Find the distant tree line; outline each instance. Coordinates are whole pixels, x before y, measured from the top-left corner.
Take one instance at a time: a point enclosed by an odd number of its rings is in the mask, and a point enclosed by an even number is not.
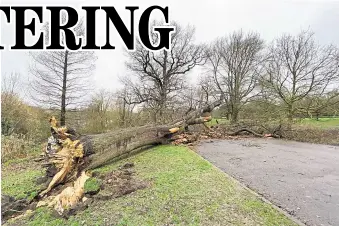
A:
[[[144,49],[140,43],[136,43],[136,52],[126,52],[126,67],[129,73],[120,78],[123,88],[114,92],[101,90],[92,93],[90,79],[95,66],[96,57],[94,52],[37,52],[31,53],[32,64],[30,70],[32,77],[30,84],[31,96],[41,109],[53,109],[53,113],[59,114],[61,124],[73,124],[89,133],[98,133],[117,128],[153,123],[165,123],[221,98],[224,104],[214,112],[220,117],[224,117],[235,123],[244,118],[254,119],[281,120],[292,123],[295,118],[329,116],[338,115],[339,97],[339,46],[318,44],[313,33],[309,30],[303,31],[296,35],[284,34],[270,42],[263,40],[259,33],[240,30],[216,39],[210,43],[195,43],[195,28],[191,26],[184,26],[174,22],[177,29],[172,38],[171,50],[154,52]],[[21,97],[7,88],[2,90],[2,109],[10,109],[14,102],[8,101],[8,95],[13,96],[13,100]],[[9,110],[3,111],[2,123],[9,133],[19,122],[10,119],[13,114]],[[187,75],[199,66],[203,72],[196,84],[190,84]],[[152,41],[157,42],[158,38],[157,34],[152,34]],[[84,32],[81,23],[77,28],[78,33]],[[76,108],[76,112],[68,110]]]

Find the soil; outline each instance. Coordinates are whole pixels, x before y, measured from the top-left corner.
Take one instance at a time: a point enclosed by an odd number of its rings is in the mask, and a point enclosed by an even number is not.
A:
[[[151,184],[146,181],[141,180],[134,176],[135,175],[134,164],[132,163],[126,163],[117,170],[107,173],[108,174],[99,175],[99,178],[103,181],[102,188],[97,195],[92,197],[96,200],[105,200],[119,197],[125,195],[129,194],[137,190],[146,188]]]
[[[30,203],[28,200],[24,199],[17,200],[13,197],[5,195],[1,195],[1,216],[2,224],[9,219],[15,216],[22,214],[28,209],[29,209]]]

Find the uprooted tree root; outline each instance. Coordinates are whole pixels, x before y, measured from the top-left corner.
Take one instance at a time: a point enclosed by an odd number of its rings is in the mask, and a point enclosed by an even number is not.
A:
[[[131,193],[137,190],[147,188],[150,184],[150,182],[142,180],[136,177],[133,163],[126,163],[118,169],[107,173],[98,173],[86,181],[84,185],[83,196],[81,200],[75,200],[77,197],[72,196],[68,198],[74,199],[75,201],[69,208],[65,209],[56,209],[56,215],[62,217],[67,218],[72,215],[74,215],[79,211],[81,211],[85,209],[94,202],[104,200],[108,200],[120,197]],[[54,198],[54,202],[55,201],[65,200],[65,198],[58,198],[58,196],[68,195],[68,193],[64,191]],[[47,205],[53,206],[56,204],[50,201]],[[62,207],[62,203],[59,203],[59,207]],[[81,180],[80,177],[76,180]],[[75,193],[72,190],[71,193]]]
[[[68,219],[71,216],[76,214],[80,211],[84,210],[97,201],[110,200],[129,194],[135,191],[149,187],[152,182],[148,181],[142,180],[135,176],[134,163],[126,163],[115,170],[105,173],[94,173],[91,178],[84,173],[75,180],[73,187],[69,184],[61,184],[56,187],[54,193],[42,200],[38,201],[37,199],[29,201],[25,199],[17,200],[9,196],[2,196],[2,223],[11,218],[21,218],[28,212],[34,215],[32,211],[39,207],[47,206],[50,207],[54,207],[53,215],[56,217],[60,217]],[[68,205],[72,203],[68,208],[61,208],[65,205]],[[83,186],[82,184],[85,179],[86,181]]]

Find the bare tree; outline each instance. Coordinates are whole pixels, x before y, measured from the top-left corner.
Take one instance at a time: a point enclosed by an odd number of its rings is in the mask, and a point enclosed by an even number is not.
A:
[[[321,46],[315,43],[312,31],[302,31],[297,36],[285,35],[275,40],[271,45],[269,49],[269,58],[266,67],[266,74],[263,78],[263,85],[270,91],[271,97],[280,100],[282,104],[286,107],[287,116],[289,124],[291,124],[294,116],[301,108],[298,103],[308,96],[312,96],[315,100],[317,96],[327,96],[331,94],[338,95],[337,92],[332,92],[338,85],[338,62],[336,59],[338,53],[338,49],[332,45],[326,46]]]
[[[242,31],[237,31],[230,35],[216,40],[210,47],[208,65],[217,87],[222,95],[223,94],[227,108],[231,115],[231,122],[233,123],[238,121],[239,112],[243,105],[247,103],[250,99],[254,97],[254,93],[259,76],[262,71],[262,64],[264,60],[263,50],[264,48],[264,41],[260,38],[259,34],[253,33],[245,33]]]
[[[219,98],[220,94],[220,92],[217,88],[215,83],[214,78],[209,75],[204,75],[199,78],[199,80],[197,90],[197,91],[199,98],[199,107],[203,106],[215,101]]]
[[[30,72],[33,76],[33,80],[31,82],[32,92],[32,99],[42,105],[60,109],[60,124],[65,126],[66,114],[66,108],[72,106],[76,106],[82,102],[83,98],[87,93],[90,86],[90,84],[88,80],[95,67],[95,63],[96,57],[93,51],[54,51],[32,52],[30,54],[32,61]],[[84,31],[82,23],[79,24],[74,31],[80,36]]]
[[[296,116],[301,116],[313,118],[315,116],[317,121],[322,116],[332,116],[335,111],[339,103],[339,92],[338,88],[336,88],[329,92],[321,95],[315,94],[317,95],[310,94],[301,100],[297,102],[297,105]],[[286,117],[286,114],[284,114],[284,117]],[[286,104],[285,107],[286,109]]]
[[[177,105],[175,108],[173,114],[178,113],[182,113],[181,115],[187,114],[187,113],[197,109],[201,104],[201,102],[199,98],[198,88],[194,85],[188,85],[185,89],[180,92],[180,98],[178,98]]]
[[[133,73],[131,78],[124,83],[133,86],[132,89],[137,98],[134,102],[144,103],[154,110],[153,115],[154,121],[158,121],[157,117],[158,115],[162,121],[164,115],[164,111],[168,106],[171,101],[173,102],[178,92],[184,88],[185,74],[192,70],[195,66],[204,64],[206,60],[205,55],[205,49],[203,45],[197,45],[193,43],[194,40],[195,28],[191,26],[183,27],[176,23],[176,33],[172,35],[172,41],[171,50],[165,51],[151,52],[142,47],[140,43],[137,44],[135,52],[128,53],[128,61],[126,64],[128,69]],[[157,42],[158,37],[156,34],[152,34],[153,41]]]
[[[20,78],[20,74],[15,72],[9,74],[5,73],[1,78],[1,92],[5,94],[9,94],[11,95],[18,94],[20,89],[22,88],[22,84]]]
[[[119,126],[122,127],[127,127],[131,125],[132,121],[133,110],[135,109],[137,103],[133,103],[134,97],[134,93],[129,89],[130,87],[129,86],[125,86],[124,88],[118,91],[117,90],[116,97],[117,95],[116,104],[118,109],[119,115]]]

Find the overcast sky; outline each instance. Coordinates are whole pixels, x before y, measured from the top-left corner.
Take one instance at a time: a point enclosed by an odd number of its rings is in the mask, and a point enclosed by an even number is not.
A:
[[[9,5],[49,4],[66,5],[77,7],[86,5],[109,6],[115,7],[127,25],[129,24],[129,11],[125,10],[125,6],[139,6],[140,9],[135,12],[135,28],[139,27],[137,23],[142,11],[151,5],[168,6],[170,11],[170,19],[175,20],[184,25],[189,24],[196,26],[196,43],[203,42],[207,43],[219,36],[225,35],[240,29],[247,31],[256,31],[260,33],[262,38],[269,42],[284,33],[296,34],[302,29],[310,29],[315,32],[317,41],[321,44],[328,44],[333,43],[339,46],[339,0],[270,0],[207,0],[174,0],[160,1],[150,0],[134,1],[90,0],[86,1],[82,0],[53,1],[43,0],[38,1],[32,0],[3,0],[0,4]],[[112,36],[111,44],[116,46],[116,50],[108,50],[96,51],[98,58],[93,76],[93,84],[95,89],[105,88],[113,91],[120,87],[118,76],[122,76],[128,73],[124,66],[125,57],[123,53],[124,44],[117,34]],[[19,72],[22,77],[22,81],[27,82],[29,78],[28,68],[30,60],[26,51],[1,51],[1,77],[6,73]],[[5,25],[1,13],[1,43],[7,46],[14,44],[14,25]],[[97,20],[98,29],[97,34],[98,44],[103,42],[104,35],[103,31],[105,24],[104,18],[99,16]],[[193,83],[203,70],[196,69],[188,76]],[[34,41],[34,37],[26,37],[29,43]],[[155,14],[156,19],[162,14]],[[12,14],[12,22],[15,19]]]

